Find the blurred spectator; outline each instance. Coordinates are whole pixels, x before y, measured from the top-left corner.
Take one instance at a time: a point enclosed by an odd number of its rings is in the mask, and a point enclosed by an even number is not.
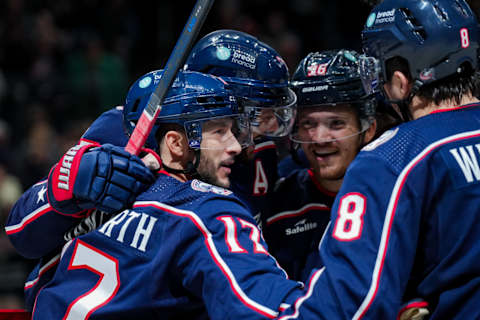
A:
[[[15,250],[11,245],[5,233],[3,231],[0,235],[0,308],[23,308],[23,302],[22,297],[24,281],[28,274],[30,268],[28,264],[16,254]],[[3,229],[9,212],[12,206],[21,195],[23,190],[20,180],[9,172],[9,160],[8,155],[4,150],[0,150],[0,225]]]
[[[92,32],[87,32],[81,37],[80,51],[75,51],[67,57],[66,68],[66,76],[70,85],[69,89],[72,94],[72,103],[70,111],[70,116],[83,117],[90,115],[97,115],[110,108],[123,103],[123,98],[128,88],[128,82],[127,69],[123,60],[113,53],[106,51],[104,44],[99,36]]]
[[[0,155],[0,210],[2,217],[2,221],[5,221],[5,219],[12,206],[17,200],[23,192],[23,188],[18,178],[10,173],[8,167],[7,160],[7,156],[3,151]]]
[[[25,139],[19,147],[17,151],[17,172],[20,172],[21,182],[25,189],[45,177],[52,165],[58,160],[60,156],[65,150],[60,150],[57,140],[58,140],[56,132],[50,123],[46,111],[46,106],[35,104],[28,108],[28,119],[29,126]]]

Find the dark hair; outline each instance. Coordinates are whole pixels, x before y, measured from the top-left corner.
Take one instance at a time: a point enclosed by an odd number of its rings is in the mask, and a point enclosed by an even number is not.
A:
[[[386,82],[388,82],[392,79],[394,71],[399,71],[404,74],[407,78],[408,80],[412,81],[412,77],[410,71],[408,61],[402,57],[398,56],[386,60],[385,64],[386,68],[386,78],[387,76]]]
[[[445,100],[452,100],[460,105],[462,97],[470,95],[478,98],[480,91],[480,74],[477,70],[473,70],[468,64],[461,67],[462,70],[458,73],[452,75],[443,79],[428,84],[421,87],[417,95],[433,102],[438,105]]]
[[[163,139],[167,132],[172,131],[182,132],[185,133],[185,131],[184,127],[176,123],[162,123],[158,128],[155,134],[155,137],[158,143],[159,149]]]
[[[445,100],[453,100],[459,105],[463,96],[471,95],[476,97],[480,97],[480,72],[472,69],[471,65],[465,62],[459,69],[457,73],[436,81],[424,85],[420,87],[416,95],[434,103],[438,105]],[[395,71],[400,71],[411,81],[412,81],[407,60],[406,60],[401,57],[395,57],[386,61],[386,68],[387,82],[390,81]]]

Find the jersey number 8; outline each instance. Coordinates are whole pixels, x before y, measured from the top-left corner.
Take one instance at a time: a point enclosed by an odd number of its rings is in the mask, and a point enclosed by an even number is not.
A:
[[[340,241],[350,241],[360,239],[363,227],[363,217],[366,207],[366,198],[362,194],[356,193],[348,193],[341,198],[338,210],[338,214],[333,232],[333,237]]]

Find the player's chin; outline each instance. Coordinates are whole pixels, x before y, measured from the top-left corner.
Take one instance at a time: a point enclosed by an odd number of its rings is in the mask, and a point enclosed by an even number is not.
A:
[[[319,166],[316,171],[319,173],[320,179],[335,180],[342,179],[345,173],[345,169],[335,165],[329,165],[325,166]]]
[[[218,178],[217,181],[217,185],[224,188],[229,188],[230,186],[230,179],[228,177],[224,177],[222,178]]]
[[[228,167],[226,167],[220,166],[217,172],[216,181],[217,179],[217,185],[221,187],[228,188],[230,187],[230,180],[229,176],[231,172],[230,168]]]

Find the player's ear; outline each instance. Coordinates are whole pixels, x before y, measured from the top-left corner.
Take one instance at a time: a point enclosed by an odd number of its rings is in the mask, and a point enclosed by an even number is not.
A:
[[[369,144],[375,135],[377,127],[377,123],[375,119],[374,118],[369,128],[365,131],[363,145]]]
[[[172,157],[173,158],[182,159],[188,151],[188,146],[187,139],[185,135],[178,131],[173,130],[169,131],[165,134],[164,141],[165,145],[168,149]]]
[[[411,86],[412,86],[409,80],[403,73],[399,71],[395,71],[392,76],[391,80],[385,85],[390,99],[398,100],[402,100],[407,98],[410,92]]]

